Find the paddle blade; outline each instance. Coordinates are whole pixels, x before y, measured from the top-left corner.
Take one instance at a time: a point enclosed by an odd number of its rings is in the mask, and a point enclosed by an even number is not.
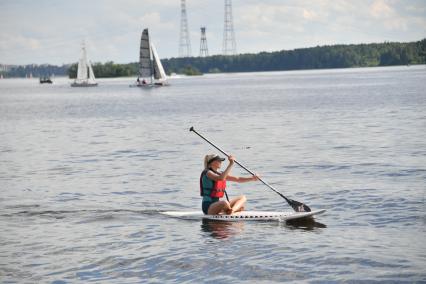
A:
[[[306,204],[290,199],[286,199],[290,206],[297,212],[311,212],[311,210]]]

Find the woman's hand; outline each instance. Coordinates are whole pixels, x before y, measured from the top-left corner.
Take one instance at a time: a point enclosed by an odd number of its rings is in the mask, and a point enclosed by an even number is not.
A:
[[[234,156],[230,155],[229,154],[228,159],[229,163],[226,169],[220,176],[220,180],[222,180],[227,179],[230,172],[234,164],[235,160]]]
[[[235,157],[233,155],[229,155],[228,158],[228,160],[230,164],[234,164],[235,160]]]
[[[255,173],[252,177],[252,181],[256,181],[259,180],[260,176],[259,175]]]

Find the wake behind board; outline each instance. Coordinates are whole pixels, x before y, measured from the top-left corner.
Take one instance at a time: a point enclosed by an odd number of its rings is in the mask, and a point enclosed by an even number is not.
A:
[[[163,214],[172,217],[190,220],[199,220],[204,219],[226,221],[283,221],[299,219],[304,218],[311,218],[315,215],[318,215],[323,213],[327,210],[323,209],[309,212],[279,212],[257,211],[248,211],[238,212],[231,215],[206,215],[199,211],[170,211],[160,212]]]

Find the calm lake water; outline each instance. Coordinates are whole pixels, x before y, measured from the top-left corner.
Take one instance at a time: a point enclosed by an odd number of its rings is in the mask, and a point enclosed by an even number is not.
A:
[[[70,88],[68,79],[57,78],[54,85],[39,85],[36,80],[13,79],[0,81],[0,283],[217,283],[340,282],[345,281],[426,283],[426,202],[426,66],[404,67],[309,71],[207,75],[200,77],[171,79],[171,86],[149,90],[128,87],[135,78],[101,79],[97,88]],[[159,212],[169,210],[184,211],[200,209],[199,180],[204,154],[217,152],[188,129],[192,126],[212,140],[287,196],[306,203],[313,209],[327,209],[327,213],[308,223],[251,222],[229,223],[180,220],[164,216]],[[230,186],[230,196],[246,194],[249,210],[291,211],[284,200],[259,182]],[[247,175],[236,165],[233,175]]]

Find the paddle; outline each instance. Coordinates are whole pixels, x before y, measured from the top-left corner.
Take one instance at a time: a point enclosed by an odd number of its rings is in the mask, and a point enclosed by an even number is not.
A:
[[[259,177],[258,176],[259,181],[260,181],[269,188],[286,200],[289,205],[297,212],[310,212],[311,210],[308,206],[303,203],[290,199],[286,197],[269,184]],[[195,130],[193,126],[189,129],[196,134],[215,148],[228,157],[230,156],[224,151],[220,148],[207,139]],[[253,175],[255,175],[252,171],[247,168],[236,160],[233,161],[248,172]]]

